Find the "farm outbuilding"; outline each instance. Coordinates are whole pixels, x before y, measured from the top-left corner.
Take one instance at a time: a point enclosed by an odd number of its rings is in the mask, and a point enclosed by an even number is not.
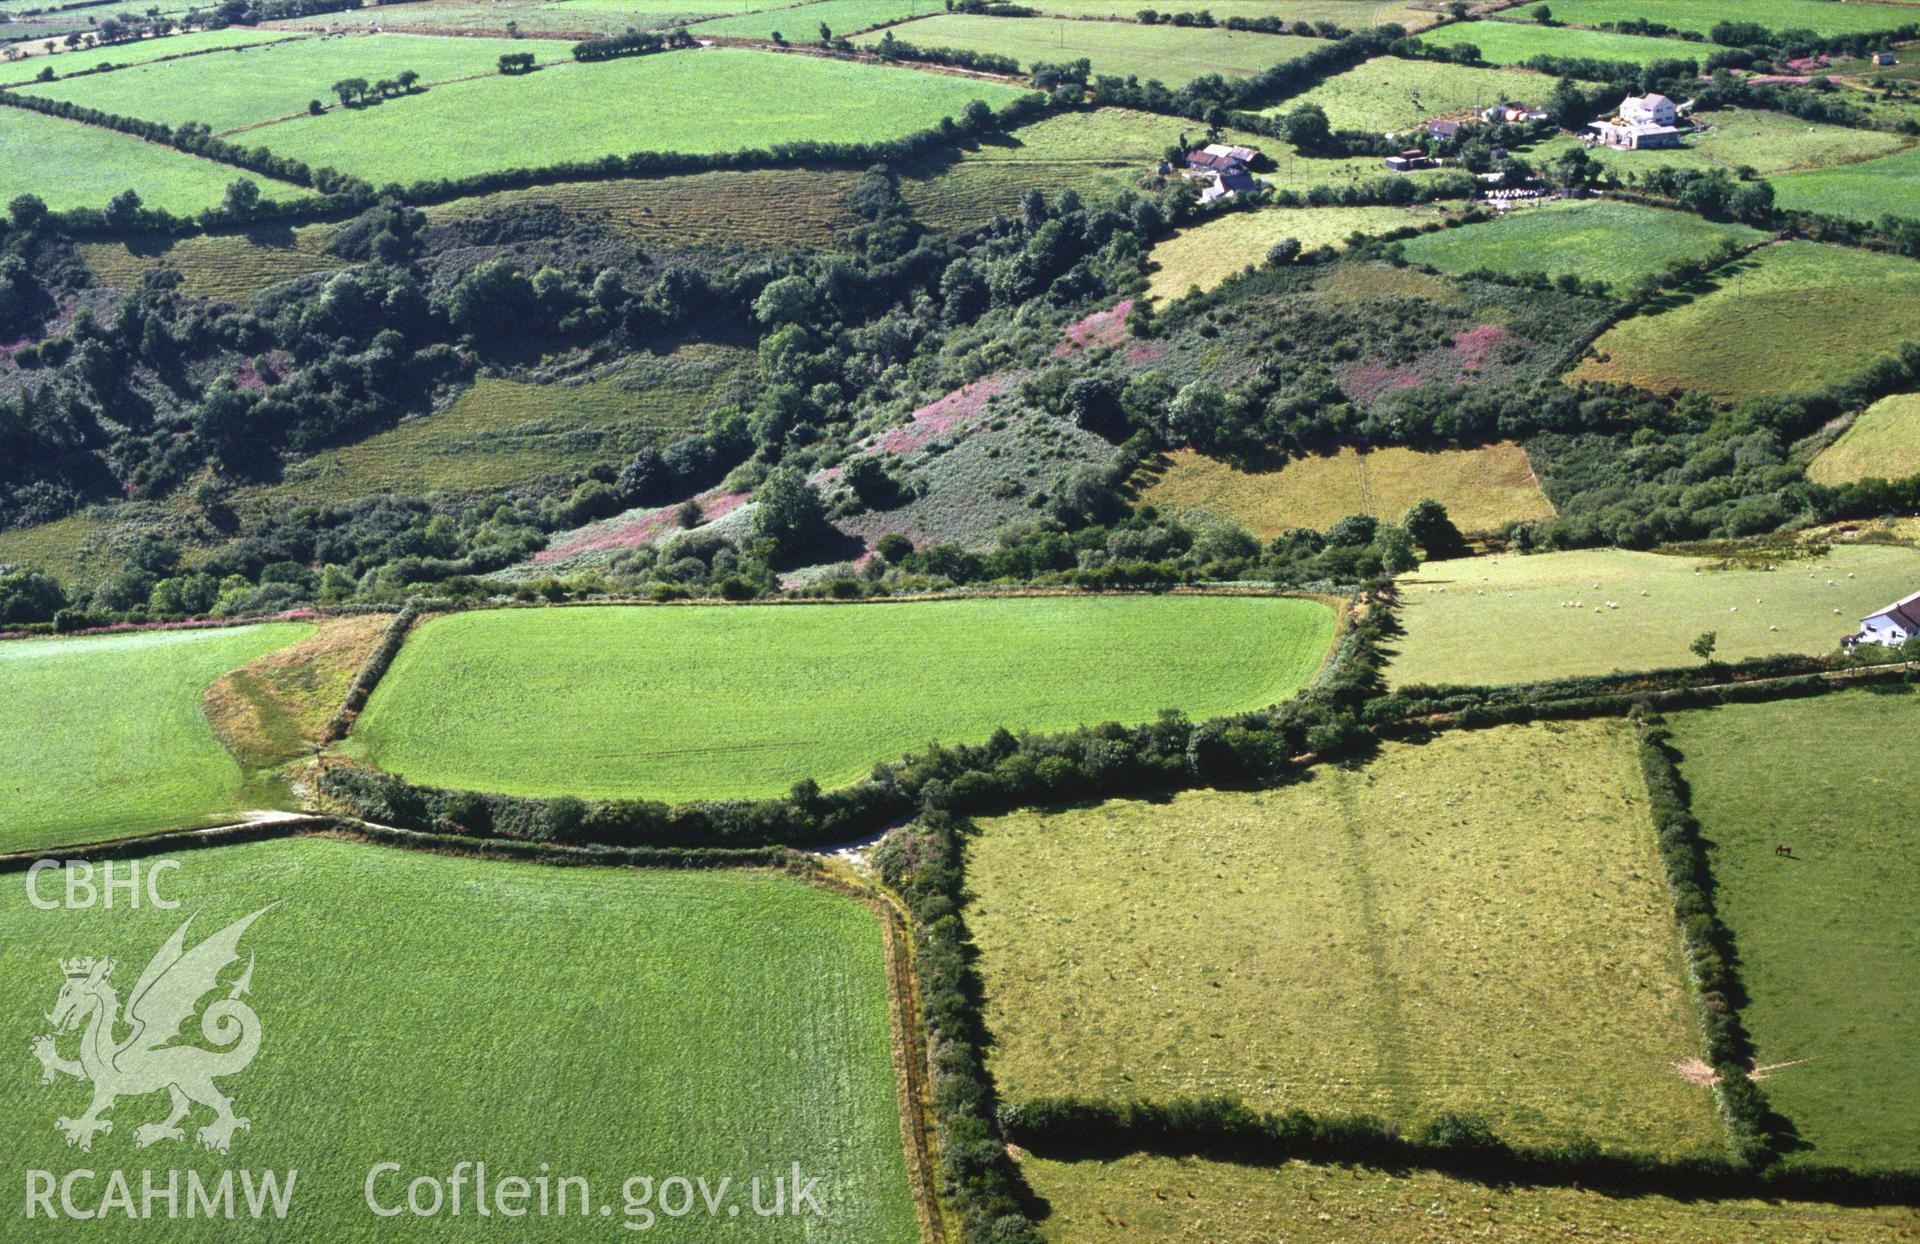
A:
[[[1197,170],[1220,173],[1245,173],[1259,158],[1260,152],[1254,148],[1243,146],[1212,143],[1190,153],[1187,158],[1188,167]]]
[[[1920,592],[1916,592],[1862,619],[1860,631],[1848,641],[1849,645],[1863,643],[1897,646],[1920,633]]]

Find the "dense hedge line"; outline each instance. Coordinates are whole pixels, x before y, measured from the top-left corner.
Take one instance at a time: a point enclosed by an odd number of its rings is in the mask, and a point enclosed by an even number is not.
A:
[[[1003,1106],[997,1117],[1010,1140],[1053,1159],[1110,1158],[1135,1151],[1268,1165],[1292,1159],[1360,1164],[1391,1169],[1430,1168],[1483,1183],[1589,1187],[1617,1195],[1660,1194],[1683,1198],[1778,1197],[1864,1205],[1920,1203],[1920,1170],[1862,1172],[1812,1165],[1758,1168],[1732,1160],[1702,1157],[1667,1160],[1648,1154],[1607,1152],[1585,1138],[1550,1146],[1518,1146],[1503,1140],[1478,1116],[1439,1114],[1411,1137],[1370,1116],[1318,1117],[1299,1110],[1261,1114],[1228,1097],[1181,1099],[1165,1102],[1096,1102],[1068,1096]]]
[[[1369,726],[1477,707],[1492,708],[1624,695],[1641,695],[1708,685],[1817,674],[1855,667],[1853,662],[1835,655],[1781,654],[1728,663],[1717,662],[1602,675],[1582,675],[1502,685],[1447,684],[1413,684],[1372,699],[1365,708],[1362,718]]]
[[[1691,812],[1689,787],[1679,772],[1668,732],[1659,716],[1635,712],[1634,725],[1641,767],[1649,796],[1657,846],[1664,866],[1684,945],[1689,975],[1694,983],[1707,1057],[1718,1078],[1714,1091],[1733,1159],[1744,1166],[1763,1165],[1776,1156],[1778,1139],[1764,1094],[1749,1077],[1755,1049],[1738,1013],[1747,996],[1737,974],[1732,933],[1719,918],[1713,899],[1715,883],[1699,825]]]
[[[571,52],[574,59],[581,62],[595,62],[630,56],[651,54],[665,50],[693,47],[698,42],[683,28],[676,28],[665,36],[655,32],[630,29],[621,34],[586,40],[576,43]]]
[[[1679,687],[1657,691],[1629,691],[1565,699],[1471,704],[1453,710],[1443,723],[1417,717],[1375,723],[1370,728],[1382,738],[1416,737],[1441,727],[1473,729],[1538,721],[1626,715],[1637,707],[1660,712],[1816,696],[1855,687],[1920,681],[1920,670],[1903,664],[1849,671],[1833,671],[1721,684]]]
[[[985,744],[941,747],[876,767],[868,779],[826,792],[807,779],[784,798],[670,805],[650,800],[586,801],[570,797],[530,798],[418,786],[402,778],[342,762],[327,763],[318,779],[321,791],[371,822],[426,832],[619,846],[682,847],[803,846],[845,841],[879,832],[923,806],[973,813],[1051,800],[1100,797],[1174,787],[1267,780],[1295,770],[1307,754],[1337,754],[1363,742],[1359,707],[1378,690],[1380,657],[1376,641],[1390,623],[1385,609],[1375,608],[1354,624],[1333,665],[1315,685],[1271,708],[1196,723],[1170,709],[1153,722],[1136,726],[1109,723],[1054,735],[1018,735],[1001,728]]]
[[[343,738],[398,654],[410,629],[420,612],[418,604],[411,600],[406,603],[385,628],[379,641],[350,686],[342,704],[325,725],[320,742],[330,744]]]
[[[937,1131],[942,1198],[959,1219],[962,1241],[998,1244],[1037,1244],[1041,1237],[1023,1209],[1030,1198],[997,1123],[997,1099],[983,1056],[988,1037],[979,1010],[980,986],[972,968],[972,948],[960,912],[963,901],[962,823],[947,810],[931,806],[916,822],[889,835],[874,854],[882,881],[901,897],[911,916],[922,1013],[927,1030],[931,1102]]]
[[[1014,57],[968,49],[941,47],[925,47],[897,39],[889,29],[878,44],[871,45],[870,51],[885,60],[943,65],[975,71],[1016,77],[1022,74],[1021,63]]]

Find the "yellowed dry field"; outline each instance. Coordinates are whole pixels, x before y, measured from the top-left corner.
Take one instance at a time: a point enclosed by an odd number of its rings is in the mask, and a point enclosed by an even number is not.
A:
[[[1834,485],[1871,477],[1897,480],[1920,472],[1920,394],[1905,394],[1886,397],[1863,412],[1837,441],[1819,454],[1808,467],[1808,476],[1819,483]]]
[[[1132,1156],[1113,1161],[1060,1162],[1029,1156],[1021,1166],[1031,1186],[1052,1208],[1042,1227],[1050,1239],[1098,1244],[1268,1244],[1275,1241],[1316,1241],[1328,1244],[1533,1244],[1545,1240],[1603,1240],[1626,1244],[1798,1244],[1813,1240],[1845,1240],[1863,1244],[1912,1239],[1920,1227],[1920,1213],[1906,1207],[1858,1208],[1776,1201],[1678,1201],[1658,1196],[1615,1198],[1575,1188],[1493,1188],[1431,1172],[1393,1173],[1291,1162],[1272,1168],[1201,1160]]]
[[[1416,224],[1423,218],[1411,209],[1391,207],[1333,207],[1325,208],[1271,208],[1255,211],[1235,211],[1191,228],[1154,247],[1151,257],[1155,265],[1148,287],[1149,297],[1171,300],[1195,288],[1209,290],[1249,265],[1262,265],[1268,250],[1283,238],[1296,238],[1305,249],[1341,245],[1351,233],[1380,234]]]
[[[1013,1102],[1051,1095],[1160,1099],[1230,1093],[1259,1109],[1372,1114],[1411,1128],[1445,1111],[1478,1113],[1511,1139],[1538,1142],[1586,1134],[1606,1145],[1672,1154],[1717,1152],[1722,1137],[1708,1091],[1678,1076],[1673,1065],[1699,1053],[1698,1029],[1632,740],[1623,720],[1517,726],[1442,735],[1427,745],[1391,745],[1359,772],[1323,766],[1307,781],[1265,792],[1206,791],[984,818],[968,846],[969,926],[979,949],[992,1070],[1002,1095]]]
[[[1476,449],[1426,452],[1396,447],[1364,452],[1345,447],[1333,455],[1295,460],[1274,471],[1246,471],[1186,449],[1172,452],[1169,465],[1143,490],[1142,500],[1170,512],[1201,512],[1233,521],[1261,539],[1270,539],[1284,530],[1305,527],[1322,530],[1350,514],[1363,513],[1394,522],[1419,501],[1429,497],[1441,501],[1462,531],[1494,530],[1509,521],[1547,517],[1556,512],[1540,488],[1524,450],[1515,443],[1503,443]]]

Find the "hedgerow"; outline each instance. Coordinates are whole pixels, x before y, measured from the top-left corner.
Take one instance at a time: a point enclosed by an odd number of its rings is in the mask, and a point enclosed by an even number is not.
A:
[[[1055,1158],[1108,1158],[1135,1152],[1262,1164],[1298,1159],[1326,1163],[1351,1163],[1390,1169],[1429,1168],[1491,1184],[1580,1185],[1619,1195],[1659,1194],[1682,1197],[1787,1197],[1845,1204],[1901,1204],[1920,1200],[1920,1170],[1863,1172],[1811,1164],[1761,1169],[1735,1160],[1704,1157],[1665,1159],[1648,1154],[1608,1152],[1583,1139],[1547,1146],[1517,1146],[1500,1137],[1476,1115],[1441,1114],[1410,1136],[1371,1116],[1316,1116],[1300,1110],[1261,1114],[1226,1096],[1153,1102],[1099,1102],[1061,1096],[1001,1106],[997,1117],[1007,1137],[1016,1144]]]

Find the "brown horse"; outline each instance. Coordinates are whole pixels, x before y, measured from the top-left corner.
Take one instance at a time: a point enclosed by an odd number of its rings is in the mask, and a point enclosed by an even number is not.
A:
[[[1793,847],[1789,844],[1776,844],[1775,851],[1776,856],[1780,856],[1793,857]]]

